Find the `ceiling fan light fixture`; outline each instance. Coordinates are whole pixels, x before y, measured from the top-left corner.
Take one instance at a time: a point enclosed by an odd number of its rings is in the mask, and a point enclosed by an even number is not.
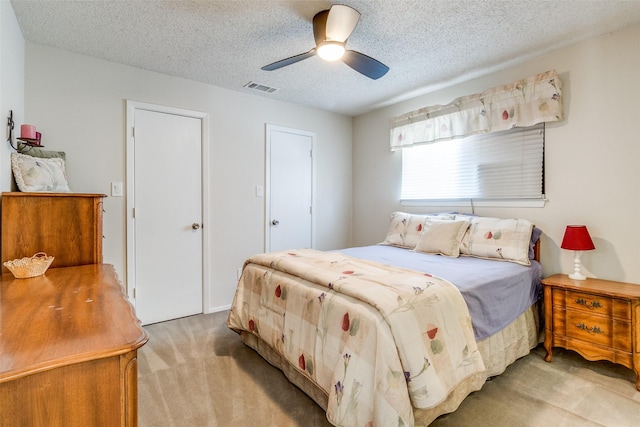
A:
[[[361,14],[350,6],[335,4],[330,9],[321,11],[313,16],[313,33],[316,46],[310,50],[272,63],[260,68],[266,71],[273,71],[296,63],[316,55],[327,61],[334,61],[339,60],[359,73],[373,80],[379,79],[389,71],[389,67],[373,58],[359,52],[345,49],[346,42],[356,26]]]
[[[344,55],[345,51],[344,43],[333,41],[325,41],[317,46],[316,50],[318,55],[323,59],[329,61],[335,61],[339,59]]]

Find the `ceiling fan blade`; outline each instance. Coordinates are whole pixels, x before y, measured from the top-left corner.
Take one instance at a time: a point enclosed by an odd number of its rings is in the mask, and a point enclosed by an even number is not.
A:
[[[306,59],[315,55],[315,48],[305,53],[300,54],[281,60],[275,62],[262,67],[261,68],[262,70],[271,71],[293,64]]]
[[[326,41],[326,28],[327,18],[330,10],[324,10],[319,12],[314,16],[313,21],[313,30],[316,46]]]
[[[382,77],[389,71],[389,67],[378,61],[368,56],[356,51],[351,50],[347,50],[342,58],[342,61],[349,66],[360,73],[372,79],[376,80]]]
[[[326,40],[345,42],[355,28],[360,18],[360,14],[357,10],[345,5],[333,5],[329,10],[326,20]]]

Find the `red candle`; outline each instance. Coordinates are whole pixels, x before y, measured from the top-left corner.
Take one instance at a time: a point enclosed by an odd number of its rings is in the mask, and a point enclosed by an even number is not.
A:
[[[21,138],[28,139],[36,139],[36,130],[35,126],[26,124],[22,124],[24,125],[21,125]]]

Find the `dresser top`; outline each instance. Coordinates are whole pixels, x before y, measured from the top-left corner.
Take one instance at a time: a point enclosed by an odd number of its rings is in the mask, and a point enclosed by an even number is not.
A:
[[[88,197],[93,198],[97,197],[104,198],[108,196],[104,194],[84,193],[70,193],[48,192],[3,192],[2,197],[8,196],[9,197],[63,197],[61,198],[70,197]]]
[[[126,353],[144,345],[149,338],[135,315],[133,307],[128,300],[112,266],[105,264],[87,265],[50,269],[42,276],[26,279],[15,279],[11,273],[4,273],[0,282],[0,383],[53,368]]]
[[[596,293],[609,296],[630,299],[640,298],[640,284],[622,282],[593,278],[588,278],[585,280],[575,280],[570,278],[564,274],[557,274],[542,280],[545,285],[585,292]]]

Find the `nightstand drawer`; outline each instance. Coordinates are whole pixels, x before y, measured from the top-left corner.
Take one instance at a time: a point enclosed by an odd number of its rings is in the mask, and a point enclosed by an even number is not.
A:
[[[607,347],[627,352],[631,352],[631,323],[607,317],[597,316],[590,316],[578,311],[570,310],[556,312],[561,317],[564,312],[565,319],[558,318],[554,320],[560,328],[564,327],[565,331],[564,335]]]
[[[627,320],[631,320],[631,301],[618,299],[600,295],[561,289],[553,289],[553,295],[554,305],[585,312],[585,313],[596,314]]]

